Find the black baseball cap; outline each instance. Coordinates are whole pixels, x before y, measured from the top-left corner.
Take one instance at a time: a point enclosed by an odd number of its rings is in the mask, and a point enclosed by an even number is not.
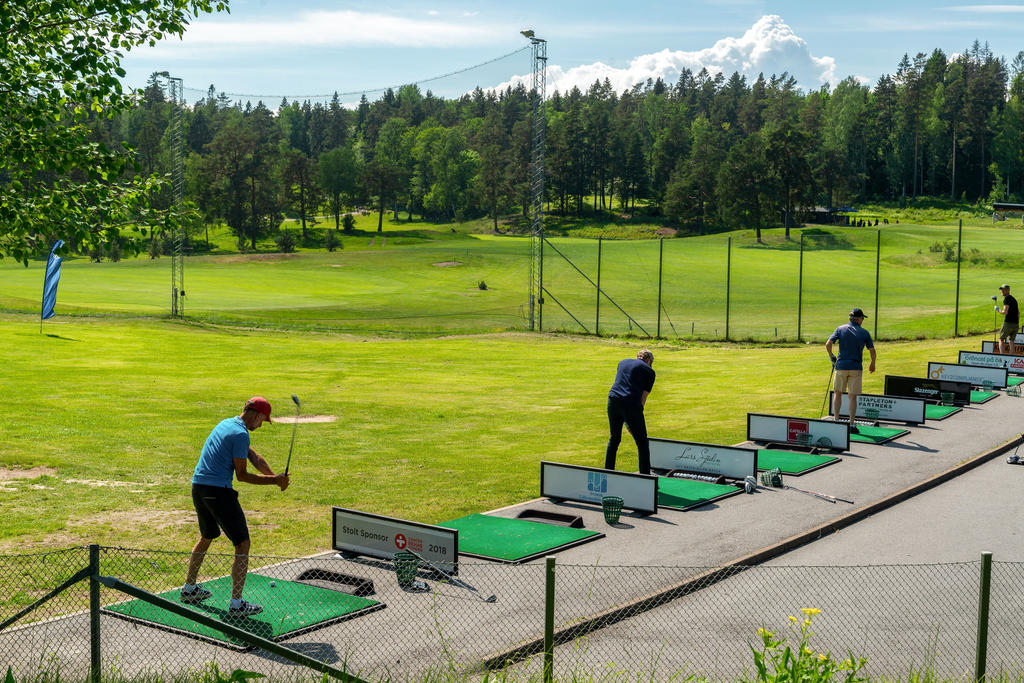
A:
[[[1010,289],[1010,286],[1011,285],[1003,283],[999,288],[1000,290],[1007,289],[1007,290]]]
[[[864,313],[861,308],[855,308],[850,311],[849,317],[852,318],[858,317],[861,318],[865,318],[867,317]]]

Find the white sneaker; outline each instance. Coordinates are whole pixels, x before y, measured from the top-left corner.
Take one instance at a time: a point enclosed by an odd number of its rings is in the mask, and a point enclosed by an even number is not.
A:
[[[241,599],[238,607],[230,606],[228,612],[230,616],[251,616],[259,613],[263,611],[263,608],[259,605],[242,600]]]

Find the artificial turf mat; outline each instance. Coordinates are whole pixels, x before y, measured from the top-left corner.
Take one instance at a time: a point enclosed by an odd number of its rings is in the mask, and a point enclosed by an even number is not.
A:
[[[998,395],[996,392],[988,391],[982,391],[972,390],[970,396],[970,403],[985,403],[993,399]]]
[[[877,427],[858,425],[859,433],[850,433],[850,440],[860,442],[878,444],[882,444],[909,433],[909,430],[896,428]]]
[[[718,484],[696,480],[671,477],[658,477],[658,506],[682,510],[695,507],[738,493],[744,489],[732,485]]]
[[[563,549],[601,538],[605,535],[599,532],[519,519],[499,517],[475,513],[453,520],[439,523],[438,526],[457,529],[459,554],[514,563],[523,562]]]
[[[1011,387],[1019,385],[1024,382],[1024,377],[1008,377],[1008,386]]]
[[[383,603],[338,591],[285,580],[275,580],[277,587],[270,588],[271,578],[256,574],[249,574],[246,581],[244,598],[263,606],[263,612],[250,617],[230,617],[227,611],[232,585],[231,577],[227,576],[203,582],[204,586],[212,592],[211,597],[201,603],[191,604],[181,602],[178,588],[160,593],[161,597],[269,640],[278,641],[349,618],[385,607]],[[242,641],[141,600],[135,599],[105,607],[103,611],[115,616],[237,649],[247,650],[251,647]]]
[[[778,468],[783,474],[792,475],[800,475],[840,461],[840,457],[820,455],[809,453],[767,449],[759,449],[757,456],[757,466],[759,470],[767,470]]]
[[[936,405],[932,404],[926,404],[925,409],[925,416],[927,420],[941,420],[962,411],[962,408],[955,406]]]

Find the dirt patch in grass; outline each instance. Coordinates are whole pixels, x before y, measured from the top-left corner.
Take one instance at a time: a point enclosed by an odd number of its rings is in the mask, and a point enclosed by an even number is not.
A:
[[[38,466],[27,469],[16,469],[0,467],[0,481],[6,481],[18,479],[33,479],[45,476],[51,476],[56,474],[57,470],[53,468],[42,466]]]
[[[439,262],[431,264],[437,267],[452,267],[462,265],[461,262],[455,261],[447,261],[445,262]]]
[[[289,416],[273,417],[273,423],[326,423],[335,422],[338,418],[334,415],[302,415],[300,416]]]

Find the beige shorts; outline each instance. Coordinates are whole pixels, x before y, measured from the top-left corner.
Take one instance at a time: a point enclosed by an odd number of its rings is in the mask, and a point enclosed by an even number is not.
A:
[[[854,394],[858,395],[862,393],[862,380],[863,370],[836,370],[835,377],[835,384],[834,388],[837,393],[843,393]]]

